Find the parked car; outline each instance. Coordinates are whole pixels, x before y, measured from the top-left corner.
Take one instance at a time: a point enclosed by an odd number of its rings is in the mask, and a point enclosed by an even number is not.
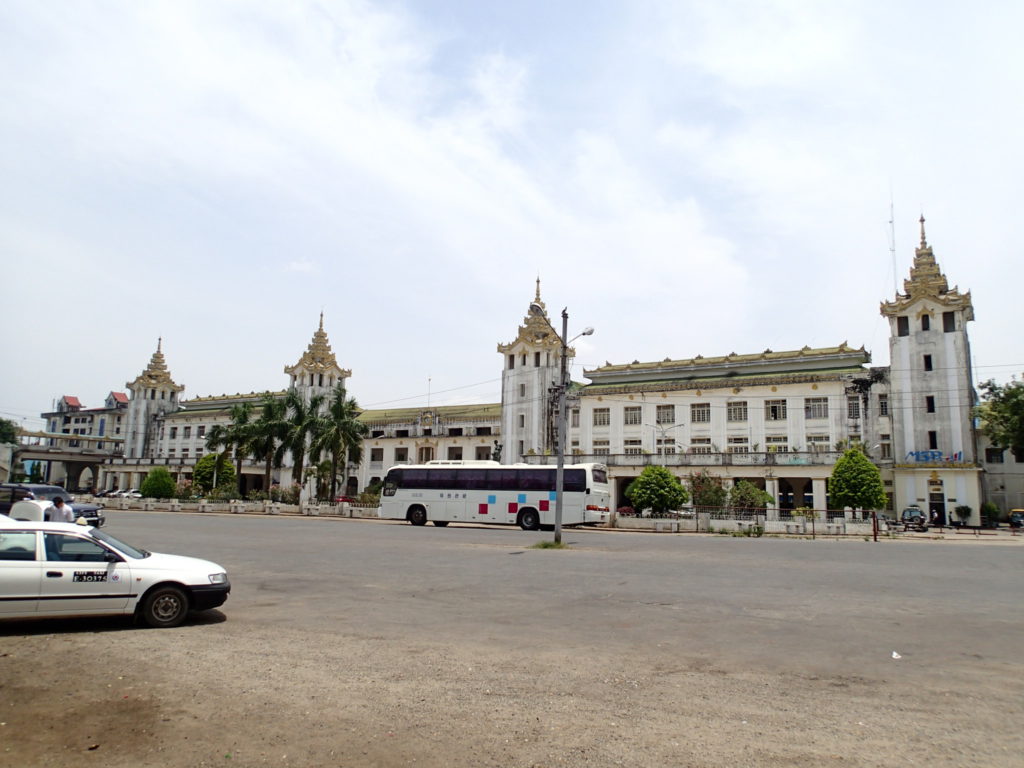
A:
[[[1024,528],[1024,509],[1014,509],[1010,511],[1009,520],[1009,524],[1011,528],[1017,529]]]
[[[153,553],[130,545],[94,527],[69,523],[29,522],[0,518],[0,618],[35,618],[117,614],[134,615],[152,627],[174,627],[183,622],[190,610],[205,610],[223,605],[230,592],[230,583],[224,568],[212,562],[189,557]]]
[[[142,495],[138,489],[129,489],[112,494],[111,493],[112,497],[121,498],[142,498]]]
[[[11,507],[15,502],[25,499],[32,499],[51,502],[58,497],[62,498],[65,503],[71,505],[76,519],[83,516],[90,526],[100,527],[105,524],[105,518],[100,505],[85,503],[76,503],[74,497],[60,486],[28,483],[8,483],[0,485],[0,514],[8,515]]]
[[[901,521],[905,530],[913,530],[921,532],[925,532],[929,529],[926,518],[922,509],[913,505],[903,509],[901,513]]]

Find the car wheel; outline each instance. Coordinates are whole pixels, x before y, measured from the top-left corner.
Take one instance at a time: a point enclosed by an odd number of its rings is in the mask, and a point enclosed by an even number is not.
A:
[[[439,520],[435,520],[434,519],[433,524],[438,527],[446,527],[449,523],[449,521]]]
[[[415,526],[423,526],[427,521],[427,516],[426,511],[423,507],[415,506],[410,509],[407,516],[410,523]]]
[[[534,509],[527,509],[522,511],[519,518],[519,525],[523,530],[532,531],[538,530],[540,526],[539,514]]]
[[[168,628],[180,625],[187,615],[189,606],[187,595],[179,588],[172,586],[166,586],[155,589],[146,596],[142,606],[142,618],[150,626],[156,628]]]

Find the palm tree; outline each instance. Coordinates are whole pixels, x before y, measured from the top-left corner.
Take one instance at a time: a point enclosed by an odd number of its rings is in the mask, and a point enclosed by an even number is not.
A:
[[[296,482],[301,487],[304,481],[307,444],[317,424],[324,399],[324,395],[312,395],[307,403],[299,391],[293,387],[286,392],[285,401],[287,413],[285,419],[288,429],[285,442],[292,455],[296,474]]]
[[[331,499],[336,498],[336,490],[339,462],[345,468],[349,461],[357,463],[362,459],[362,441],[369,431],[365,424],[357,420],[360,410],[355,398],[347,396],[344,385],[340,384],[333,390],[326,412],[316,422],[310,447],[311,456],[314,462],[318,461],[323,453],[329,455],[331,463]]]
[[[242,462],[247,451],[246,446],[249,436],[248,432],[253,408],[251,403],[243,402],[231,406],[230,413],[231,422],[227,425],[213,425],[207,434],[206,441],[206,446],[212,450],[224,449],[225,454],[228,450],[233,450],[236,464],[236,477],[238,485],[238,491],[241,498],[243,481],[242,470]]]
[[[245,447],[248,453],[255,458],[265,462],[265,468],[263,490],[269,494],[272,468],[282,466],[284,453],[287,449],[286,440],[288,433],[288,426],[285,420],[287,409],[285,400],[268,393],[264,395],[260,404],[261,412],[259,417],[248,426]]]

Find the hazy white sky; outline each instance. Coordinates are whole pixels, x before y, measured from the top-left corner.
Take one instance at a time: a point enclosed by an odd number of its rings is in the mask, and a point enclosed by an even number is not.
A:
[[[502,362],[495,345],[513,340],[539,276],[550,313],[569,307],[571,332],[593,325],[597,333],[578,342],[574,379],[600,364],[849,343],[870,349],[875,365],[888,363],[888,331],[877,306],[895,292],[888,222],[891,197],[895,205],[896,278],[907,277],[923,210],[930,242],[950,283],[972,291],[977,319],[970,329],[978,377],[1004,379],[1024,369],[1018,334],[1022,239],[1015,230],[1024,169],[1021,146],[1024,4],[1017,2],[728,2],[366,2],[285,0],[49,3],[9,0],[0,6],[0,250],[5,298],[0,414],[31,426],[64,393],[95,407],[144,369],[161,335],[170,370],[188,397],[286,387],[285,365],[298,361],[322,312],[339,363],[353,370],[350,390],[365,407],[424,404],[429,380],[433,403],[498,401]]]

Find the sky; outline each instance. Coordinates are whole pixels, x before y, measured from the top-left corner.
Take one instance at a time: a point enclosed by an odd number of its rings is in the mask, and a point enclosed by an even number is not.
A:
[[[6,0],[0,11],[0,266],[5,287],[0,415],[32,428],[61,395],[75,395],[91,408],[143,372],[160,340],[170,370],[187,397],[285,389],[284,366],[297,363],[324,313],[324,326],[360,406],[381,408],[500,401],[501,344],[514,340],[539,280],[551,317],[568,309],[571,336],[590,325],[596,332],[575,342],[574,380],[603,364],[852,344],[868,348],[874,365],[888,364],[888,324],[877,311],[908,275],[924,214],[929,242],[950,284],[972,292],[976,321],[969,327],[977,379],[1007,380],[1024,370],[1018,331],[1022,239],[1014,230],[1024,180],[1021,2],[761,1],[368,2],[286,0],[46,3]]]

